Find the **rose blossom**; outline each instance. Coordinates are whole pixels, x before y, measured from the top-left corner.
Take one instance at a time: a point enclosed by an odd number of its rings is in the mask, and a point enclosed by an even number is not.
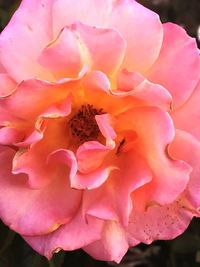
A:
[[[199,216],[200,196],[200,123],[200,109],[199,105],[200,93],[199,79],[200,67],[199,54],[195,41],[180,27],[171,23],[161,24],[158,16],[133,0],[23,0],[19,8],[0,37],[0,139],[1,159],[0,180],[0,216],[4,223],[17,232],[39,253],[49,258],[60,249],[71,250],[82,248],[96,259],[120,261],[130,246],[134,246],[141,242],[149,244],[154,240],[171,239],[183,233],[194,216]]]

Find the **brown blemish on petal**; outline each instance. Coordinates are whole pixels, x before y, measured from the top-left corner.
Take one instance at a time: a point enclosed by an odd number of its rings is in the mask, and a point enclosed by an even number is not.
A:
[[[27,28],[31,31],[33,31],[33,28],[28,24],[27,23]]]

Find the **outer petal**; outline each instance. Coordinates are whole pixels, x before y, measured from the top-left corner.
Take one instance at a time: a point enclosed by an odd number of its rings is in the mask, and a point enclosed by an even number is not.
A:
[[[4,223],[5,223],[15,231],[16,231],[23,235],[35,235],[46,234],[53,231],[63,224],[70,220],[74,215],[79,207],[82,193],[81,191],[74,190],[69,187],[69,183],[66,171],[62,170],[57,170],[57,178],[45,188],[38,190],[30,189],[27,183],[27,177],[24,175],[13,175],[11,172],[12,159],[14,155],[14,151],[8,148],[1,148],[0,158],[1,164],[5,167],[0,170],[0,181],[1,185],[0,190],[0,216]]]
[[[87,216],[87,222],[81,213],[81,209],[72,220],[64,225],[60,227],[54,232],[47,235],[30,237],[25,235],[24,238],[36,251],[45,256],[49,259],[51,258],[53,253],[58,251],[62,249],[65,250],[73,250],[78,249],[87,245],[90,243],[100,239],[103,223],[103,221],[91,216]]]
[[[193,216],[194,215],[182,207],[181,202],[175,201],[174,203],[162,207],[158,206],[153,206],[148,208],[146,212],[141,212],[134,209],[130,218],[130,223],[128,229],[129,233],[135,238],[140,241],[144,243],[150,244],[154,240],[172,239],[176,237],[184,232],[188,226]]]
[[[200,152],[200,142],[197,141],[193,136],[188,133],[183,131],[178,130],[177,129],[175,138],[172,144],[170,145],[169,152],[171,156],[183,160],[191,165],[193,169],[189,182],[185,191],[186,196],[195,208],[199,208],[200,206],[200,170],[199,166]]]
[[[179,106],[185,102],[189,97],[192,93],[198,81],[200,70],[200,65],[199,52],[195,40],[188,36],[184,30],[180,27],[176,25],[171,23],[163,24],[164,32],[164,37],[162,46],[159,57],[147,75],[152,82],[158,83],[164,86],[171,94],[173,98],[173,103],[175,107]]]
[[[95,242],[85,247],[84,248],[85,251],[93,257],[99,260],[112,261],[119,263],[127,251],[129,246],[127,240],[126,233],[124,230],[117,222],[113,221],[107,221],[104,226],[101,240]]]
[[[77,0],[72,4],[71,0],[59,0],[55,2],[53,9],[53,24],[54,34],[57,35],[60,30],[64,27],[68,25],[70,25],[77,21],[79,21],[83,23],[89,24],[93,26],[100,27],[104,26],[106,22],[112,7],[112,0],[102,0],[98,1],[84,0]]]
[[[195,136],[199,141],[200,139],[200,123],[199,125],[200,117],[200,107],[199,103],[200,95],[200,81],[197,86],[192,95],[185,104],[176,110],[171,113],[174,123],[176,128],[183,130],[190,133]]]
[[[42,48],[49,42],[52,37],[51,28],[51,15],[52,5],[54,2],[54,0],[35,0],[34,2],[31,0],[24,0],[17,11],[12,18],[10,22],[1,35],[0,40],[0,61],[3,66],[12,77],[19,82],[24,79],[29,78],[35,76],[48,79],[51,79],[51,75],[45,72],[43,68],[37,63],[37,58]]]
[[[135,71],[142,72],[146,71],[154,62],[156,60],[159,53],[162,41],[163,34],[162,25],[157,14],[144,7],[135,1],[129,0],[118,0],[113,2],[113,9],[108,19],[108,27],[114,27],[121,33],[123,37],[127,42],[127,50],[124,62],[124,67],[131,71]]]
[[[159,109],[151,107],[145,107],[141,108],[136,108],[131,111],[126,113],[118,118],[118,121],[121,122],[119,129],[124,127],[125,130],[130,129],[134,130],[137,134],[138,138],[134,145],[135,149],[146,159],[154,177],[150,183],[146,185],[141,189],[143,192],[138,191],[138,202],[142,204],[154,201],[160,203],[161,205],[170,203],[175,200],[180,193],[184,190],[188,182],[191,169],[189,165],[182,161],[176,161],[169,158],[166,152],[167,145],[172,142],[175,134],[173,124],[168,114]]]

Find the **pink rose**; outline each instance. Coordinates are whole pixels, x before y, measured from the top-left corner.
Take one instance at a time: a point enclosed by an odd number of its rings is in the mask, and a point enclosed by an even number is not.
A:
[[[176,25],[169,23],[162,25],[157,15],[132,0],[23,0],[21,5],[0,37],[0,151],[0,216],[4,223],[17,232],[37,251],[49,258],[60,249],[71,250],[82,248],[96,259],[120,261],[128,248],[142,242],[149,244],[154,240],[174,238],[184,232],[193,217],[200,215],[200,123],[200,86],[199,82],[200,64],[199,54],[195,41],[187,35],[183,29]]]

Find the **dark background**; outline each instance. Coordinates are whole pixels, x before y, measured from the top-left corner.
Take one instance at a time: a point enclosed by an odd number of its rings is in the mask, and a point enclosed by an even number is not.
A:
[[[142,244],[134,248],[130,249],[120,264],[118,264],[96,261],[81,250],[70,252],[61,252],[55,255],[53,259],[49,262],[43,257],[34,252],[23,240],[20,236],[11,231],[0,222],[0,267],[107,267],[111,266],[126,267],[200,267],[200,220],[194,219],[186,232],[182,236],[170,241],[157,241],[148,246]],[[138,0],[138,2],[155,11],[159,14],[163,22],[170,21],[178,24],[185,28],[190,35],[197,38],[198,43],[200,43],[200,29],[198,38],[198,27],[200,27],[200,0]],[[12,14],[19,4],[20,1],[12,0],[0,0],[0,32],[4,28]]]

